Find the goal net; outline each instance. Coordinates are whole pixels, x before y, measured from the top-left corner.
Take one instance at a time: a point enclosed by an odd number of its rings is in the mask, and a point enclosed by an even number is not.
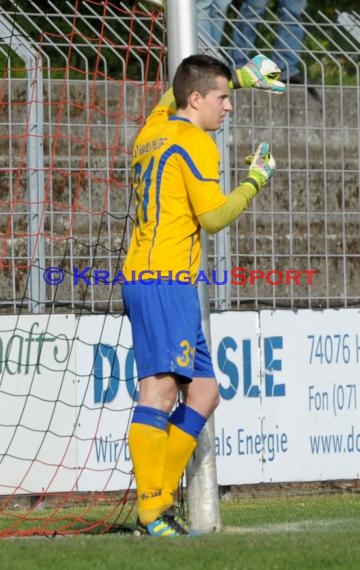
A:
[[[132,473],[126,434],[136,396],[136,373],[128,323],[123,319],[118,275],[130,236],[132,216],[130,160],[133,138],[162,91],[165,47],[163,13],[154,4],[92,0],[56,3],[52,1],[10,0],[6,9],[0,7],[0,168],[1,172],[0,201],[0,536],[111,531],[124,526],[132,511]]]

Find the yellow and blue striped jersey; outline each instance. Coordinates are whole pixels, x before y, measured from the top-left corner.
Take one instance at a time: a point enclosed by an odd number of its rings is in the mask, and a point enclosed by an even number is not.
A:
[[[197,217],[221,206],[227,201],[220,187],[220,155],[215,143],[209,134],[186,119],[169,114],[169,108],[157,106],[154,110],[135,140],[132,165],[133,185],[136,202],[136,211],[134,227],[130,245],[123,269],[123,274],[128,281],[143,271],[160,272],[164,277],[168,274],[174,275],[181,271],[188,271],[193,282],[199,269],[201,252],[200,245],[200,227]]]

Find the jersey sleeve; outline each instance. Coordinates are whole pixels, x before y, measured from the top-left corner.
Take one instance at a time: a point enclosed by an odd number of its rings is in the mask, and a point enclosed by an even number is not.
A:
[[[199,216],[210,211],[214,210],[226,202],[226,198],[221,189],[220,182],[220,155],[215,143],[209,134],[196,128],[187,139],[184,149],[182,164],[183,174],[188,195],[196,216]]]
[[[168,89],[161,98],[157,105],[153,109],[146,121],[148,123],[154,121],[161,123],[165,123],[169,118],[175,114],[175,103],[172,89]]]

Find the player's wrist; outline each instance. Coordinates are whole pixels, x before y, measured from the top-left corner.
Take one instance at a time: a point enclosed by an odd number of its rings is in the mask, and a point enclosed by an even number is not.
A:
[[[274,93],[280,94],[284,92],[286,88],[285,84],[280,80],[281,71],[275,63],[264,55],[261,54],[254,57],[250,60],[242,67],[232,71],[232,77],[229,83],[230,89],[248,88],[252,88]]]
[[[268,179],[268,178],[265,173],[261,173],[261,172],[255,169],[250,169],[248,172],[248,179],[253,179],[258,186],[260,190],[266,183]]]
[[[235,69],[233,70],[232,71],[232,77],[229,83],[229,85],[230,89],[235,90],[239,89],[239,88],[243,87],[243,84],[241,80],[241,69]]]
[[[247,184],[251,184],[251,185],[255,190],[256,194],[255,195],[259,192],[262,186],[258,179],[253,176],[253,172],[250,176],[250,172],[248,176],[243,182],[243,183]]]

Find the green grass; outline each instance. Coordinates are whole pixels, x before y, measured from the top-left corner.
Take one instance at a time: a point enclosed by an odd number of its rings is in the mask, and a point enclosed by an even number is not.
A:
[[[123,570],[169,570],[213,570],[310,570],[325,569],[358,570],[360,566],[360,495],[349,493],[335,494],[243,498],[222,503],[223,532],[195,538],[157,539],[146,537],[137,538],[131,535],[108,534],[104,535],[83,535],[49,538],[20,538],[2,539],[0,543],[0,570],[37,570],[41,569],[60,570]],[[0,526],[4,525],[4,519],[0,519]]]

